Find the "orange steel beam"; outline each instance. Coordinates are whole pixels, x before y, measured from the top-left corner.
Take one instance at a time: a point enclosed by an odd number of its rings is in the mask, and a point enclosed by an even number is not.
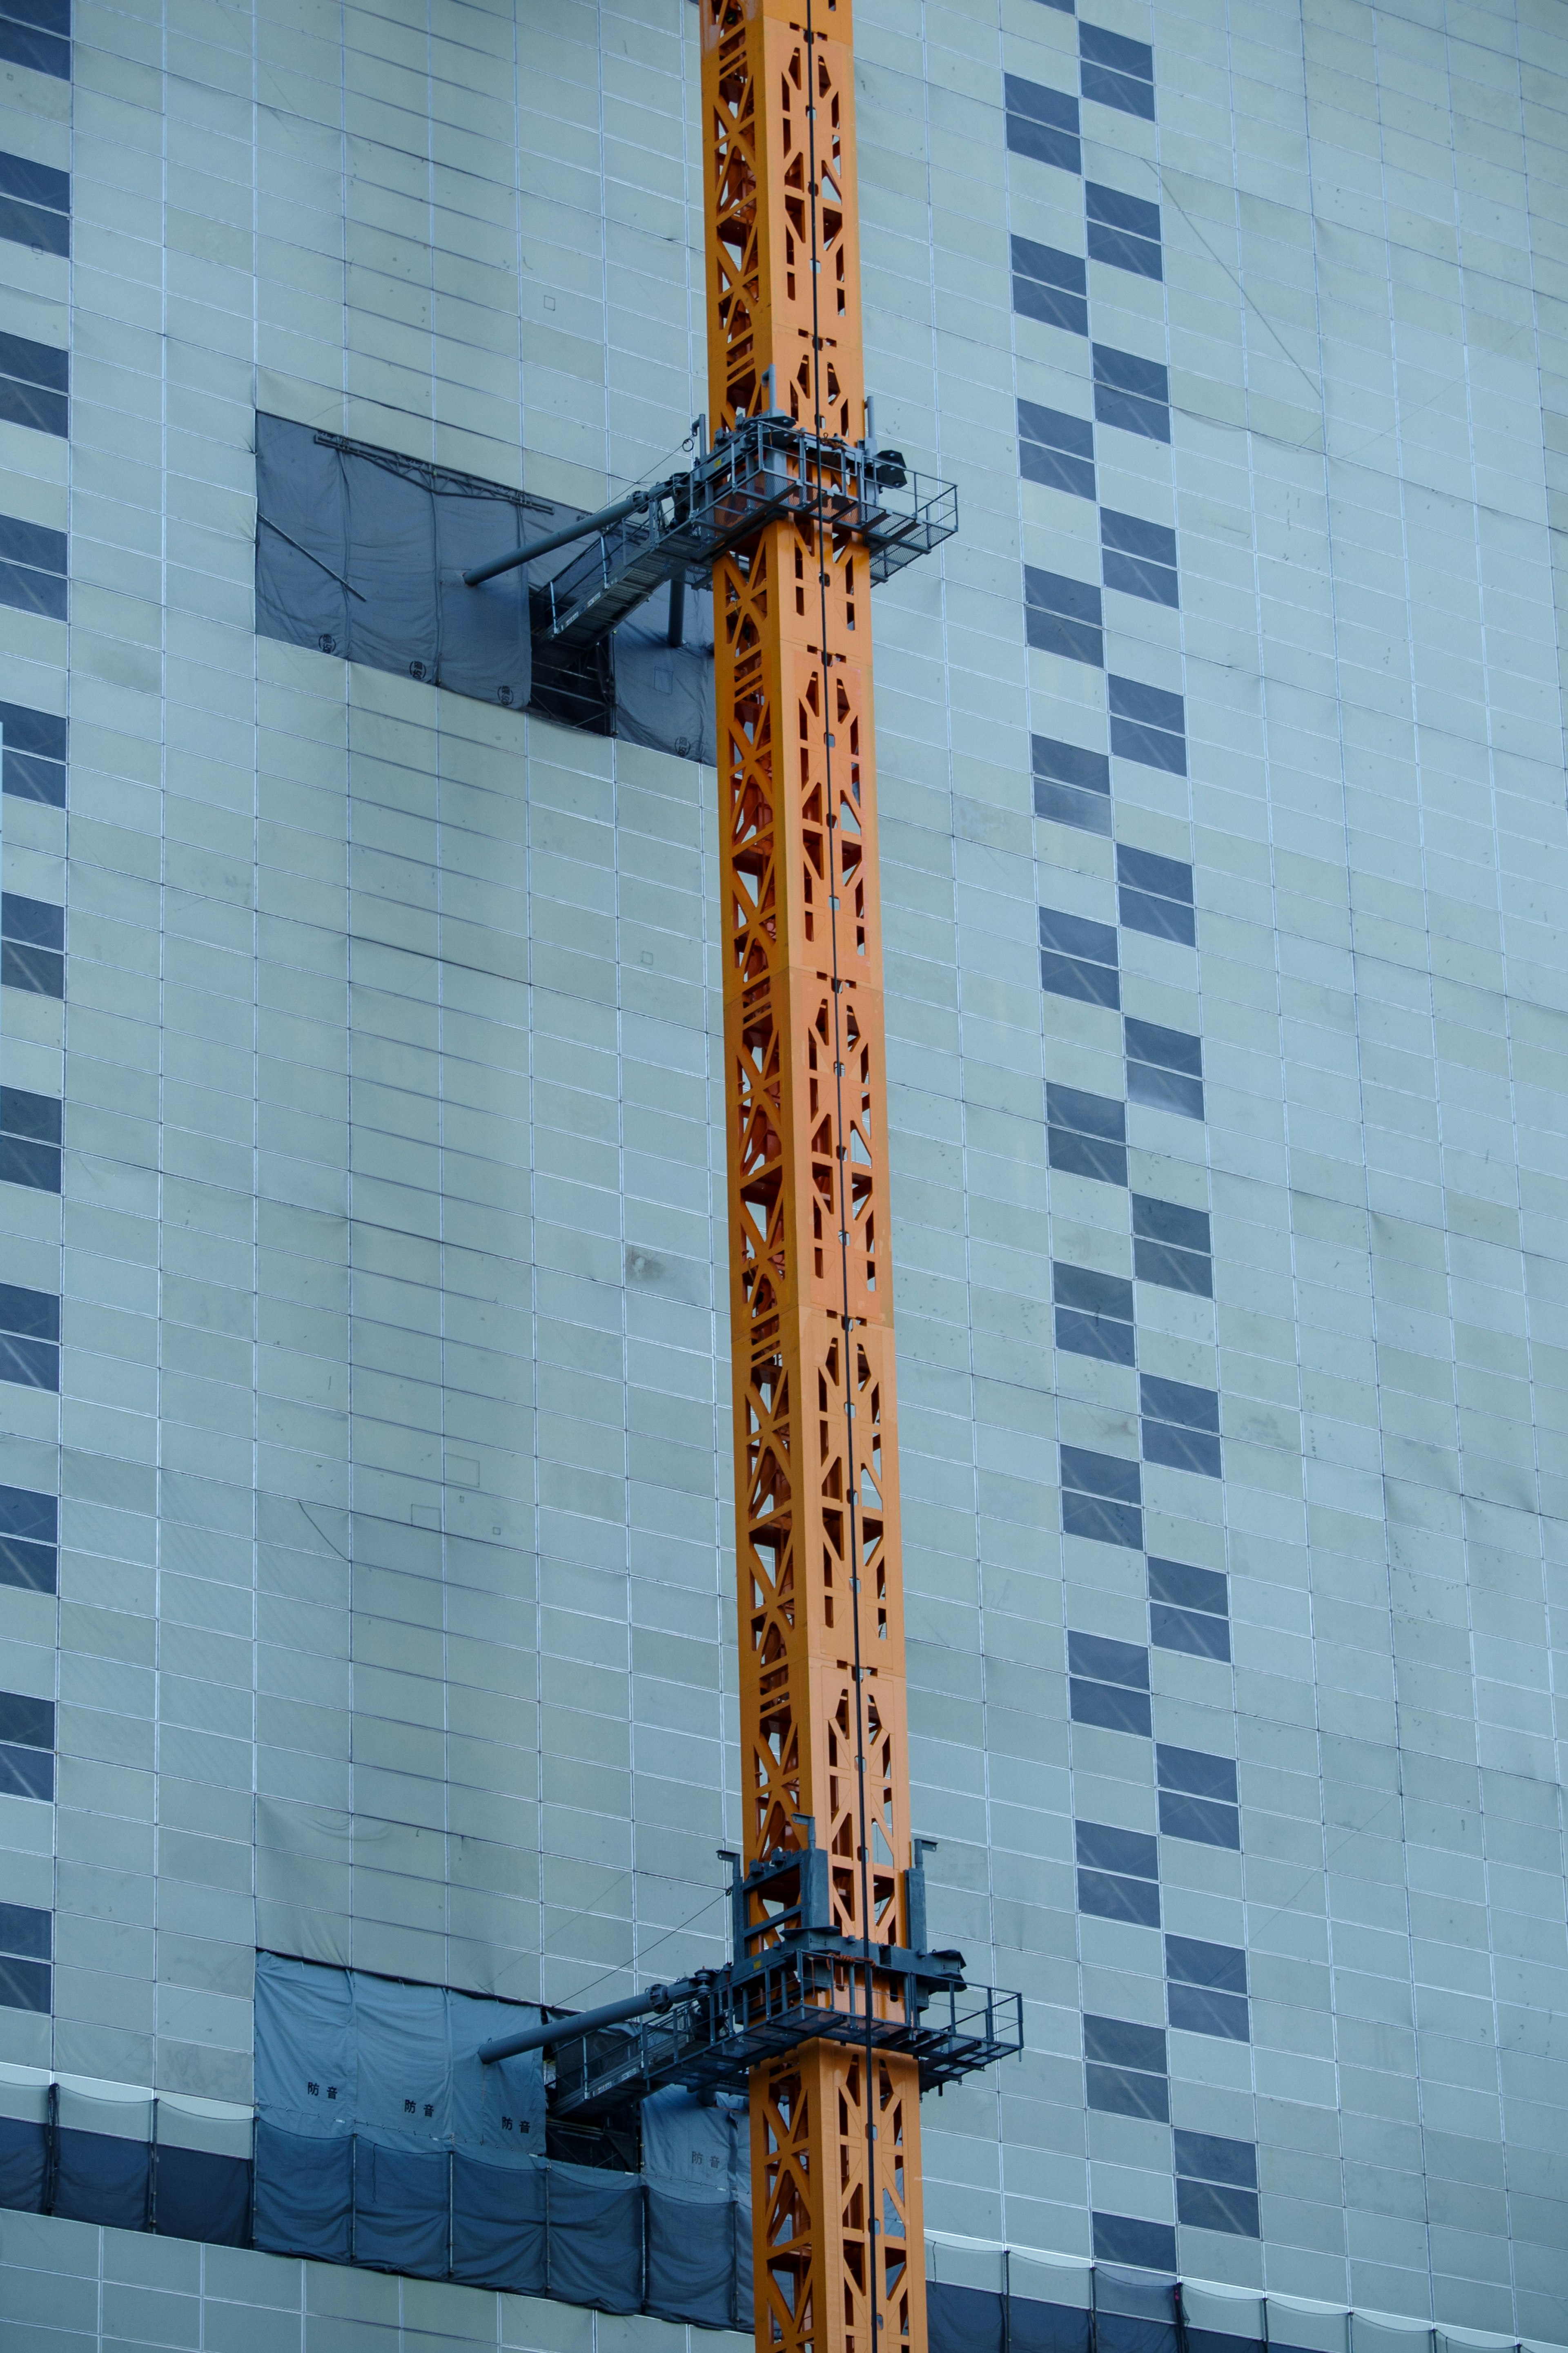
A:
[[[904,1872],[911,1862],[886,1154],[885,1055],[867,557],[818,513],[770,525],[713,570],[724,939],[726,1097],[745,1865],[815,1842],[827,1851],[833,1927],[861,1945],[862,1965],[837,1968],[833,2006],[900,2017],[904,1980],[876,1971],[873,1947],[911,1944]],[[786,411],[805,432],[852,442],[864,433],[850,0],[701,0],[710,385],[715,436],[765,409]],[[762,2353],[926,2353],[918,2074],[914,2060],[824,2038],[753,2073],[751,2089],[756,2342]]]

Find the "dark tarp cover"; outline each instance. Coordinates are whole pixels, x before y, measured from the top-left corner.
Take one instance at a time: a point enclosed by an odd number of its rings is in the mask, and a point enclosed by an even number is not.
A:
[[[933,2280],[927,2284],[929,2353],[1004,2353],[1004,2298],[995,2293]]]
[[[53,2199],[50,2211],[57,2216],[139,2232],[147,2226],[151,2151],[147,2141],[66,2127],[58,2131]]]
[[[1008,2325],[1009,2353],[1091,2353],[1091,2315],[1087,2308],[1053,2304],[1015,2295],[1009,2300]]]
[[[643,2184],[641,2177],[558,2162],[548,2168],[548,2292],[552,2296],[625,2315],[639,2310],[643,2300]]]
[[[340,2263],[352,2262],[353,2139],[293,2135],[258,2117],[253,2229],[257,2247],[271,2252],[301,2255]]]
[[[0,2116],[0,2207],[34,2213],[42,2211],[47,2164],[47,2132],[45,2124],[26,2119]]]
[[[160,2146],[155,2149],[154,2221],[158,2234],[196,2240],[211,2244],[242,2246],[248,2242],[251,2169],[248,2160],[205,2150],[174,2146]]]
[[[358,2264],[429,2278],[445,2278],[449,2266],[450,2153],[384,2145],[362,2137],[354,2144],[353,2259]]]
[[[672,2321],[689,2320],[713,2327],[729,2327],[737,2321],[735,2264],[737,2205],[728,2198],[717,2199],[704,2189],[650,2179],[647,2188],[646,2311]]]
[[[542,2159],[507,2167],[489,2165],[458,2149],[453,2158],[451,2276],[459,2281],[543,2296],[550,2286],[546,2253],[547,2169]]]
[[[687,590],[683,645],[668,646],[668,591],[662,587],[613,634],[604,661],[590,658],[563,674],[541,639],[541,674],[536,680],[523,568],[468,588],[462,571],[580,518],[579,511],[260,412],[256,418],[257,508],[256,624],[258,634],[520,709],[531,702],[553,717],[711,765],[714,755],[711,597],[706,586]],[[535,588],[583,554],[574,544],[526,568],[526,581]]]

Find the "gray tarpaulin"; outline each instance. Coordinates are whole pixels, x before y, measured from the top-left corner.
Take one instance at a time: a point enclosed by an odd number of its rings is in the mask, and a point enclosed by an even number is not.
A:
[[[750,2218],[746,2203],[750,2122],[744,2104],[721,2098],[706,2105],[689,2093],[677,2087],[650,2095],[642,2105],[643,2160],[647,2183],[646,2308],[659,2316],[721,2327],[747,2324],[751,2316]]]
[[[462,572],[580,518],[580,511],[260,412],[256,418],[258,512],[256,607],[258,633],[518,709],[530,703],[565,722],[709,763],[714,759],[711,599],[706,587],[688,589],[682,647],[668,646],[668,591],[663,588],[616,631],[600,655],[583,658],[563,672],[542,639],[534,662],[527,594],[581,556],[579,545],[469,589]]]

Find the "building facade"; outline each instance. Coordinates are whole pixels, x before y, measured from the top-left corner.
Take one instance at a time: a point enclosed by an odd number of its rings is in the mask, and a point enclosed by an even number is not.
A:
[[[1568,1643],[1568,964],[1562,636],[1568,523],[1568,15],[1546,0],[857,0],[867,356],[882,440],[959,487],[959,537],[877,595],[877,665],[915,1828],[931,1838],[931,1936],[1026,2000],[1026,2055],[926,2108],[927,2212],[938,2279],[1076,2308],[1123,2274],[1192,2284],[1186,2323],[1328,2352],[1432,2328],[1568,2345],[1568,1947],[1557,1680]],[[258,431],[288,428],[418,493],[584,509],[681,463],[704,393],[698,10],[686,0],[0,0],[0,2310],[18,2348],[622,2343],[637,2353],[685,2321],[265,2251],[169,2230],[179,2150],[249,2162],[257,1954],[458,1995],[578,2007],[725,1957],[722,1848],[738,1824],[714,789],[681,666],[642,648],[638,707],[610,734],[416,654],[266,620]],[[112,2229],[69,2175],[74,2133],[128,2151]]]

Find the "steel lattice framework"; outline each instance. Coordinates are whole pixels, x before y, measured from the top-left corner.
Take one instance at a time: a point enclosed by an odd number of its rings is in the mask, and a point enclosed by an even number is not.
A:
[[[701,0],[710,401],[716,438],[763,413],[798,426],[815,500],[722,554],[713,570],[723,910],[725,1047],[745,1864],[774,1874],[743,1898],[753,1938],[807,1878],[790,1860],[813,1844],[826,1852],[831,1927],[858,1947],[816,2000],[889,2021],[903,2018],[908,1979],[876,1966],[876,1947],[909,1947],[910,1840],[886,1153],[885,1058],[871,683],[869,572],[864,543],[834,526],[826,468],[810,459],[812,438],[851,444],[864,435],[850,0]],[[866,2041],[814,2039],[752,2073],[751,2090],[757,2344],[763,2353],[925,2353],[918,2063]]]

